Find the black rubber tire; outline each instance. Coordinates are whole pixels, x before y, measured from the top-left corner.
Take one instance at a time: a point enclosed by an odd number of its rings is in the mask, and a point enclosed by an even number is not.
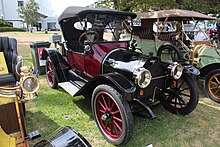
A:
[[[172,59],[171,63],[172,62],[176,62],[174,61],[180,62],[178,61],[183,61],[183,57],[181,51],[175,46],[171,44],[163,44],[165,45],[161,45],[158,50],[157,52],[157,56],[162,62],[166,62],[164,61],[163,61],[162,57],[162,53],[167,50],[169,50],[169,54],[173,57],[171,57]],[[174,53],[173,56],[170,52]]]
[[[92,95],[92,99],[91,103],[93,115],[96,123],[100,131],[106,139],[106,140],[112,144],[117,145],[123,145],[125,144],[131,139],[133,131],[133,116],[131,112],[131,110],[128,103],[127,102],[124,98],[122,98],[121,94],[112,87],[107,85],[98,85],[94,90]],[[117,107],[120,111],[120,115],[122,119],[122,130],[123,130],[119,138],[115,139],[110,136],[107,135],[100,124],[96,111],[96,103],[99,95],[104,92],[110,95],[112,100],[113,100],[118,107]]]
[[[56,89],[58,84],[58,83],[55,77],[56,77],[56,73],[54,71],[54,66],[52,62],[51,61],[50,57],[48,56],[46,60],[46,64],[45,69],[46,73],[46,77],[48,84],[51,88]],[[52,68],[51,73],[52,71],[54,75],[51,82],[50,81],[48,75],[48,67],[49,69],[48,64],[52,64],[50,65]]]
[[[178,98],[173,95],[175,94],[169,94],[165,101],[165,103],[163,103],[164,108],[170,112],[175,114],[186,115],[192,112],[196,107],[198,103],[199,99],[198,90],[198,86],[196,82],[191,76],[187,74],[183,74],[181,78],[177,80],[173,80],[171,83],[174,81],[180,82],[182,83],[183,81],[183,84],[180,84],[181,86],[179,86],[186,90],[189,90],[189,95],[180,93],[182,91],[179,91],[181,88],[178,89],[178,84],[177,83],[177,88],[173,88],[170,86],[173,91],[176,91],[174,92],[178,94],[176,95],[182,95],[182,97],[183,98],[186,103],[187,104],[180,104],[184,102],[180,102]],[[187,86],[189,87],[183,88],[182,86]],[[175,105],[175,102],[176,104],[178,100],[178,104]],[[186,96],[190,98],[183,97],[184,96]],[[179,107],[176,106],[179,104]]]
[[[217,84],[220,80],[219,78],[219,81],[217,81],[214,79],[213,78],[213,77],[217,77],[218,76],[220,78],[220,73],[220,69],[217,69],[213,70],[207,74],[207,75],[204,82],[204,90],[207,96],[208,97],[212,100],[218,103],[220,103],[220,94],[218,98],[217,92],[215,96],[215,93],[216,92],[220,91],[220,83],[219,84],[218,84]],[[218,82],[216,83],[216,84],[219,86],[215,89],[217,89],[214,93],[214,89],[215,90],[214,88],[212,93],[211,88],[211,83],[210,83],[213,79],[214,80],[213,82]]]

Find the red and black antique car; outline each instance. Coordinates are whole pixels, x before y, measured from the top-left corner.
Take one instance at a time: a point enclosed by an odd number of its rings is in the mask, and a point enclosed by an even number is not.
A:
[[[65,42],[59,43],[62,47],[59,51],[55,48],[48,48],[43,53],[43,58],[46,59],[46,73],[48,82],[51,88],[56,88],[58,84],[73,96],[82,95],[91,97],[91,105],[94,118],[101,132],[108,141],[113,144],[118,145],[126,144],[130,139],[132,135],[133,123],[133,117],[132,113],[138,113],[142,107],[152,119],[156,116],[150,107],[161,102],[165,109],[173,113],[184,115],[188,114],[194,110],[198,102],[198,89],[196,83],[190,76],[196,69],[189,66],[182,65],[177,62],[167,64],[160,61],[160,59],[151,55],[145,55],[136,50],[134,42],[130,43],[132,35],[132,19],[136,17],[136,14],[128,12],[106,9],[101,9],[86,7],[69,7],[59,16],[59,21]]]

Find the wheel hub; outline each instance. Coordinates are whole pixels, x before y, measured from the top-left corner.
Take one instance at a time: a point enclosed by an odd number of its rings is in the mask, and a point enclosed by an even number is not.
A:
[[[105,114],[104,113],[101,117],[102,120],[105,121],[107,120],[108,116]]]
[[[101,117],[101,118],[103,121],[107,121],[108,119],[108,121],[112,120],[112,116],[111,112],[107,110]]]

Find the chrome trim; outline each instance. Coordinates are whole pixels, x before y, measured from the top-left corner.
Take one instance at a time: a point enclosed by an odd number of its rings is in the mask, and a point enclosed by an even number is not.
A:
[[[112,50],[108,53],[106,55],[103,59],[101,65],[101,74],[103,74],[103,72],[104,68],[103,70],[104,64],[105,62],[108,57],[114,52],[120,50],[124,50],[125,51],[128,49],[120,48],[116,48],[118,49],[114,49]]]
[[[135,70],[133,73],[133,74],[135,77],[135,83],[141,88],[146,88],[150,83],[152,79],[152,77],[151,72],[147,69],[143,68],[145,67],[141,67],[136,69]],[[144,81],[144,82],[140,83],[141,78],[140,80],[140,78],[143,73],[144,73],[147,72],[149,76],[149,79],[145,77]],[[148,79],[148,83],[144,85],[141,85],[144,83],[146,79]]]

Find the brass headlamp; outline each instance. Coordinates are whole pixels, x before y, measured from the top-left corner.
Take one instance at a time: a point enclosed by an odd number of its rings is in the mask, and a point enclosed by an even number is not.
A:
[[[21,73],[19,74],[21,75],[20,82],[21,89],[23,90],[23,95],[24,99],[32,99],[36,97],[36,94],[39,89],[39,82],[37,78],[33,76],[30,75],[33,73],[33,69],[29,66],[22,66],[20,69]]]
[[[20,76],[20,80],[17,84],[17,86],[21,88],[23,97],[25,100],[29,100],[37,97],[37,92],[39,89],[39,82],[37,78],[31,75],[32,73],[33,75],[33,64],[30,62],[26,60],[22,60],[21,58],[20,62],[18,62],[15,69],[16,69],[16,73]]]

